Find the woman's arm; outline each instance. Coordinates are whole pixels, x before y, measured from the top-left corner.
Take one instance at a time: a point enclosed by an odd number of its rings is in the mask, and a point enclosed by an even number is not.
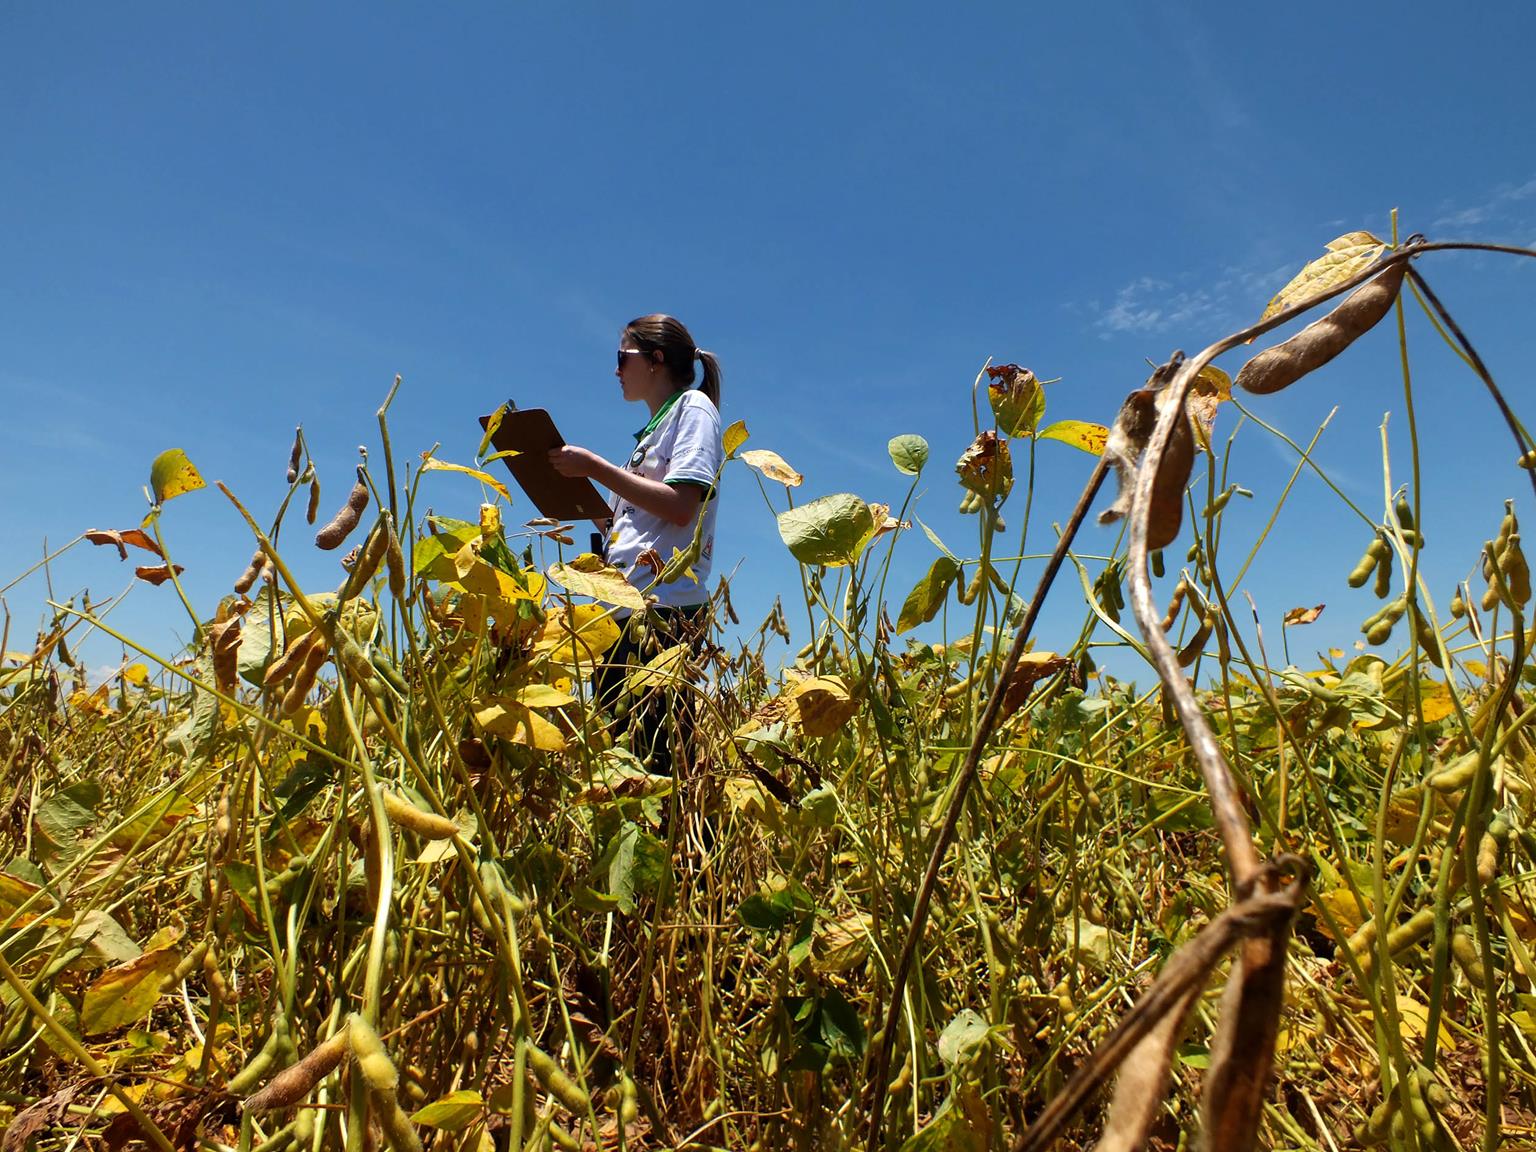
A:
[[[672,485],[634,475],[584,448],[572,445],[566,445],[552,450],[548,456],[552,465],[561,475],[572,477],[589,477],[641,509],[678,526],[688,526],[696,516],[704,493],[703,489],[693,484]]]

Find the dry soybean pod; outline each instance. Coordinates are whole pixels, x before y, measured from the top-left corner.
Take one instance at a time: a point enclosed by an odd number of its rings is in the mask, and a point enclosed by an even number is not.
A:
[[[1513,531],[1508,537],[1505,548],[1499,558],[1505,581],[1511,597],[1516,605],[1523,605],[1530,601],[1531,595],[1530,571],[1521,546],[1519,531]]]
[[[365,540],[338,596],[338,603],[345,603],[361,593],[376,573],[383,560],[388,544],[388,539],[382,515]]]
[[[398,534],[395,528],[392,515],[387,511],[383,514],[386,531],[386,546],[385,557],[388,573],[388,585],[391,595],[398,600],[403,600],[408,585],[402,548]]]
[[[1452,956],[1467,978],[1474,986],[1482,987],[1485,977],[1485,969],[1474,938],[1470,932],[1464,928],[1457,928],[1451,937],[1450,948]]]
[[[303,661],[295,675],[292,683],[282,699],[281,706],[283,712],[288,715],[296,714],[300,709],[314,684],[320,669],[325,662],[328,654],[326,646],[322,643],[317,643],[307,650]]]
[[[369,501],[369,492],[364,476],[364,467],[358,464],[356,481],[345,503],[332,519],[318,531],[315,540],[317,546],[325,550],[332,550],[339,546],[356,527]]]
[[[383,789],[381,795],[385,809],[392,823],[399,827],[405,828],[428,840],[444,840],[457,835],[460,829],[451,819],[416,807],[393,789]]]
[[[292,642],[284,652],[275,660],[269,666],[263,678],[263,686],[271,688],[285,680],[302,662],[311,647],[324,638],[318,630],[311,630]]]
[[[1211,634],[1215,621],[1215,609],[1208,609],[1202,616],[1199,627],[1177,654],[1177,661],[1180,667],[1190,667],[1202,652]]]
[[[317,516],[321,494],[321,489],[317,474],[313,475],[310,481],[308,499],[306,510],[306,522],[311,525],[315,523]]]
[[[1175,587],[1170,603],[1161,624],[1162,631],[1166,633],[1171,630],[1184,603],[1188,592],[1188,584],[1187,577],[1182,576]]]
[[[242,1107],[249,1112],[260,1112],[291,1106],[300,1102],[339,1064],[349,1048],[348,1029],[345,1025],[334,1036],[318,1045],[299,1061],[276,1076],[261,1090],[247,1099]]]
[[[265,552],[259,547],[253,555],[248,567],[234,583],[233,589],[237,594],[245,595],[255,583],[266,563]]]
[[[1258,354],[1240,369],[1235,383],[1250,393],[1269,394],[1283,389],[1334,358],[1384,317],[1398,296],[1407,267],[1406,261],[1399,261],[1353,292],[1327,315],[1281,343]]]
[[[1392,563],[1390,550],[1384,546],[1383,550],[1376,563],[1373,593],[1377,598],[1385,600],[1391,594]]]
[[[287,483],[294,484],[299,475],[299,466],[302,450],[302,424],[296,429],[286,474]]]

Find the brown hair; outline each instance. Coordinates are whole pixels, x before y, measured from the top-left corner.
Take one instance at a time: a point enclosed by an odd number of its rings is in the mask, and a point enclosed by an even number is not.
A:
[[[632,342],[640,350],[648,354],[659,352],[672,382],[681,390],[694,384],[695,359],[702,365],[703,375],[699,388],[712,404],[719,408],[721,375],[718,362],[713,353],[698,348],[685,326],[675,318],[665,314],[652,314],[635,319],[625,326],[622,337],[625,342]]]

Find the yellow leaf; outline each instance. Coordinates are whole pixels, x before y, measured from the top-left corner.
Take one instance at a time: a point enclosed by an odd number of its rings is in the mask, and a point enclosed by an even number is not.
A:
[[[1363,922],[1359,907],[1349,889],[1342,886],[1316,896],[1315,900],[1319,905],[1323,906],[1345,934],[1346,939],[1357,931]],[[1327,920],[1320,916],[1317,920],[1317,927],[1323,934],[1332,938],[1332,933],[1328,926]]]
[[[516,691],[515,697],[518,702],[530,708],[545,708],[565,706],[576,702],[573,696],[548,684],[536,683],[523,686]]]
[[[545,655],[554,663],[565,665],[583,664],[590,668],[621,636],[621,625],[613,620],[610,609],[598,604],[581,604],[559,609],[547,620],[534,646],[535,653]]]
[[[500,511],[493,503],[481,503],[479,511],[480,534],[482,541],[500,537],[502,533],[502,523]]]
[[[775,452],[765,449],[746,450],[740,454],[740,459],[749,466],[760,471],[763,475],[788,487],[798,487],[803,481],[803,476],[791,467]]]
[[[180,953],[172,946],[174,938],[164,946],[147,950],[134,959],[109,969],[86,989],[81,1005],[79,1024],[83,1035],[94,1035],[126,1025],[144,1017],[153,1009],[163,986],[180,961]]]
[[[509,404],[503,403],[488,418],[482,439],[479,444],[475,454],[477,459],[483,458],[487,448],[491,445],[491,441],[509,410]]]
[[[639,694],[652,687],[663,686],[676,680],[688,650],[687,644],[676,644],[661,651],[640,668],[629,674],[626,681],[627,690],[632,694]]]
[[[0,917],[17,928],[41,919],[46,925],[69,926],[73,919],[67,915],[52,915],[52,902],[40,887],[7,872],[0,872]],[[18,908],[36,896],[27,913],[18,914]]]
[[[794,685],[787,694],[792,708],[792,716],[808,736],[817,737],[829,735],[842,727],[857,712],[857,704],[851,697],[845,682],[838,676],[809,677]]]
[[[537,571],[528,570],[523,573],[526,586],[509,574],[481,559],[476,549],[477,542],[471,542],[458,551],[453,558],[458,578],[456,582],[465,592],[509,605],[519,600],[542,601],[545,585],[544,579]]]
[[[843,972],[858,966],[868,955],[871,944],[873,920],[867,913],[852,913],[838,920],[818,922],[813,932],[812,965],[815,971],[822,973]]]
[[[440,460],[433,457],[428,457],[422,461],[421,471],[448,471],[462,473],[475,478],[491,487],[511,504],[511,495],[503,483],[484,471]]]
[[[477,702],[475,712],[476,720],[484,732],[541,750],[558,752],[566,748],[566,739],[563,733],[551,723],[526,706],[513,699],[490,697]]]
[[[1210,442],[1210,434],[1219,405],[1232,399],[1232,380],[1224,370],[1208,364],[1197,376],[1188,394],[1185,410],[1192,422],[1201,446],[1208,447]]]
[[[1367,232],[1354,232],[1335,239],[1327,245],[1327,254],[1307,264],[1269,303],[1260,317],[1261,321],[1289,307],[1320,295],[1374,263],[1386,249],[1387,244]]]
[[[1463,665],[1469,673],[1476,677],[1486,680],[1488,677],[1488,670],[1486,666],[1483,662],[1473,659],[1465,660]]]
[[[727,458],[732,457],[740,447],[748,438],[747,427],[743,421],[737,419],[725,431],[722,438],[724,451]]]
[[[1065,420],[1056,422],[1036,432],[1036,440],[1057,440],[1094,455],[1102,454],[1107,442],[1109,430],[1104,425],[1078,420]]]
[[[645,604],[643,596],[627,579],[623,573],[592,553],[585,553],[566,563],[556,563],[548,569],[548,576],[572,594],[589,597],[600,602],[636,611],[644,610]]]
[[[1404,1039],[1414,1042],[1420,1041],[1426,1036],[1429,1014],[1428,1007],[1410,995],[1399,991],[1397,998],[1397,1007]],[[1441,1048],[1450,1049],[1455,1047],[1455,1040],[1441,1019],[1438,1029],[1438,1041]],[[1368,1028],[1371,1018],[1368,1010],[1360,1013]]]
[[[205,482],[182,449],[170,449],[157,456],[151,467],[150,486],[157,506],[179,495],[205,487]]]
[[[1421,705],[1424,722],[1428,724],[1437,722],[1452,714],[1455,709],[1453,699],[1448,684],[1436,682],[1421,684]]]
[[[466,1127],[480,1116],[486,1104],[478,1091],[465,1089],[452,1092],[425,1106],[410,1116],[411,1121],[418,1124],[450,1131],[458,1131]]]
[[[148,681],[149,673],[147,666],[142,663],[135,663],[126,667],[122,673],[123,678],[136,685],[143,685]]]
[[[113,710],[108,703],[108,686],[104,684],[93,692],[74,691],[68,699],[69,705],[77,711],[96,716],[103,716],[111,714]]]

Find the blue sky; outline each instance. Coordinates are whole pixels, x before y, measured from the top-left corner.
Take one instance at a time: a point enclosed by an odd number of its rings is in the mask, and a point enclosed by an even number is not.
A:
[[[807,475],[798,500],[843,490],[898,503],[906,488],[884,451],[891,435],[922,432],[934,452],[917,513],[964,556],[976,548],[950,467],[971,438],[969,386],[988,357],[1053,377],[1047,417],[1107,421],[1153,359],[1201,346],[1257,316],[1271,293],[1336,234],[1364,227],[1383,233],[1396,206],[1407,232],[1536,243],[1531,7],[1396,5],[1022,5],[571,5],[11,6],[0,51],[0,412],[8,481],[0,491],[1,584],[81,529],[136,525],[151,459],[182,446],[209,479],[224,479],[265,520],[277,505],[293,425],[304,423],[333,507],[346,492],[357,443],[378,441],[373,414],[397,372],[406,381],[391,414],[396,451],[470,462],[477,416],[508,396],[550,409],[571,440],[620,458],[644,415],[620,402],[611,355],[623,321],[657,309],[679,315],[724,364],[724,413]],[[1428,566],[1443,604],[1497,524],[1502,497],[1531,495],[1472,377],[1410,316],[1425,454]],[[1302,441],[1339,404],[1317,457],[1371,516],[1381,512],[1380,420],[1391,409],[1395,475],[1407,478],[1407,440],[1395,343],[1385,324],[1336,364],[1252,409]],[[1342,583],[1368,535],[1317,482],[1302,482],[1246,583],[1269,629],[1295,604],[1330,604],[1292,651],[1351,641],[1376,602]],[[1536,270],[1514,260],[1449,255],[1421,265],[1518,404],[1528,392]],[[798,584],[755,483],[728,472],[717,562],[749,623]],[[212,488],[169,504],[163,524],[193,600],[208,613],[250,556],[249,534]],[[1230,475],[1257,495],[1228,528],[1231,549],[1261,526],[1295,458],[1252,425],[1241,432]],[[1041,444],[1031,551],[1048,549],[1092,462],[1067,447]],[[168,650],[188,629],[171,589],[139,585],[113,614],[117,625]],[[117,594],[132,578],[111,550],[80,547],[53,568],[55,593]],[[1069,644],[1083,612],[1072,584],[1062,585],[1040,630],[1042,648]],[[8,591],[13,648],[26,647],[47,591],[35,578]],[[480,496],[472,481],[429,475],[426,498],[439,512],[471,516]],[[919,532],[899,545],[893,610],[936,553]],[[311,587],[334,585],[335,559],[299,548]],[[1084,550],[1108,547],[1110,531],[1090,530]]]

